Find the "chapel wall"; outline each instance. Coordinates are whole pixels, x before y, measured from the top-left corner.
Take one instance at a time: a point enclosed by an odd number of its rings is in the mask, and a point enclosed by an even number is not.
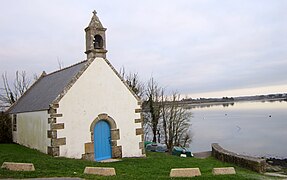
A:
[[[13,140],[14,142],[31,148],[36,149],[44,153],[47,153],[47,147],[50,146],[50,141],[47,136],[47,131],[48,131],[50,127],[48,123],[48,116],[49,118],[48,112],[44,110],[44,111],[29,112],[19,113],[16,116],[17,119],[16,124],[16,129],[14,129],[13,134]]]

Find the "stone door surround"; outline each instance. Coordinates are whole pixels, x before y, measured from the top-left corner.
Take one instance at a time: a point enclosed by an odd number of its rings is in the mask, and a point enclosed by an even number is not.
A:
[[[117,146],[117,140],[121,139],[120,138],[120,134],[119,129],[118,130],[115,122],[111,117],[104,113],[101,114],[99,114],[91,124],[90,128],[91,136],[91,142],[89,142],[85,143],[85,154],[82,155],[82,159],[90,160],[93,161],[95,160],[94,153],[94,128],[97,122],[101,120],[104,120],[108,122],[110,126],[111,130],[111,142],[112,154],[112,158],[122,158],[122,148],[121,146]]]

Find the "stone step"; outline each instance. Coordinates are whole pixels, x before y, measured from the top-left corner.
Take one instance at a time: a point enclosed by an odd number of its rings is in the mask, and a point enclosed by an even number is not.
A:
[[[170,173],[170,177],[188,177],[201,176],[201,172],[200,172],[199,168],[177,168],[175,169],[171,169]]]
[[[115,176],[116,174],[115,170],[114,168],[104,167],[86,167],[84,171],[85,174],[93,174],[103,176]]]
[[[34,165],[31,163],[22,163],[8,162],[4,162],[1,167],[1,168],[6,169],[13,171],[35,171]]]

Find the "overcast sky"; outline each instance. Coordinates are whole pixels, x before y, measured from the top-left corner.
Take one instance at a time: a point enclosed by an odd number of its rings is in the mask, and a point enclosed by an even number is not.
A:
[[[129,0],[110,0],[106,1],[90,0],[10,0],[1,2],[0,11],[0,74],[6,72],[12,78],[16,70],[26,70],[31,76],[35,73],[39,74],[44,70],[48,73],[58,69],[58,59],[65,67],[85,59],[85,36],[84,29],[88,24],[92,16],[92,11],[96,10],[102,23],[107,29],[107,59],[119,70],[123,65],[127,71],[137,72],[144,82],[152,76],[163,86],[170,90],[176,90],[184,95],[192,97],[215,97],[260,94],[282,92],[287,92],[287,0],[281,0],[156,0],[145,0],[141,1]]]

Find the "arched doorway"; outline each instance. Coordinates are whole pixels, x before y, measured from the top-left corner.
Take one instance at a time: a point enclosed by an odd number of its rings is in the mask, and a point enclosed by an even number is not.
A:
[[[94,146],[95,160],[98,161],[109,159],[112,157],[111,145],[111,135],[110,126],[108,122],[104,120],[101,120],[97,122],[94,128]]]
[[[82,156],[83,159],[94,161],[94,160],[99,161],[95,152],[96,148],[101,147],[98,145],[96,146],[95,144],[101,142],[97,140],[99,136],[97,135],[95,135],[95,130],[98,131],[96,128],[99,122],[104,121],[107,125],[108,123],[109,134],[111,138],[110,141],[111,154],[111,158],[122,158],[122,146],[120,145],[118,145],[118,141],[120,138],[120,131],[117,127],[116,123],[113,118],[104,113],[102,113],[97,116],[91,124],[90,127],[91,136],[91,140],[90,142],[86,142],[84,145],[85,152],[84,153]]]

